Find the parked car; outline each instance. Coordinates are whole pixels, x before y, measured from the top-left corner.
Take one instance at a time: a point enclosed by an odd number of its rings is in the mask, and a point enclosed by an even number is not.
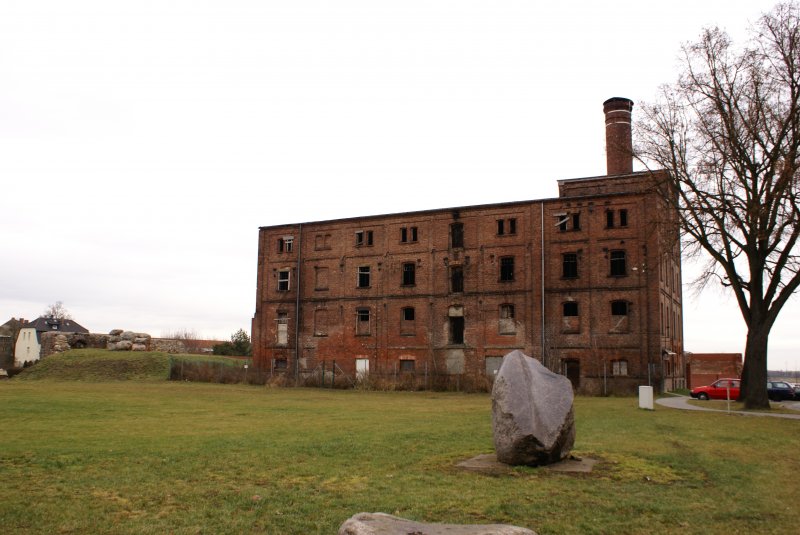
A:
[[[724,400],[729,399],[734,400],[739,397],[740,387],[740,380],[733,378],[724,378],[716,381],[710,385],[693,388],[690,393],[691,397],[703,400],[714,399],[720,399]]]
[[[768,398],[773,401],[778,401],[791,400],[795,399],[795,390],[788,383],[780,381],[768,381],[767,386],[768,394]]]
[[[795,394],[795,400],[796,400],[800,401],[800,383],[793,383],[791,386],[793,387]]]

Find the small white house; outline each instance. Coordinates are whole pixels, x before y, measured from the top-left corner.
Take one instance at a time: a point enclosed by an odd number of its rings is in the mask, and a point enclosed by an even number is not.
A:
[[[22,367],[26,362],[31,363],[37,361],[41,358],[41,333],[51,331],[75,333],[89,333],[88,329],[83,327],[73,320],[69,319],[59,319],[51,317],[40,317],[35,320],[24,325],[19,332],[15,349],[14,362],[14,367]]]

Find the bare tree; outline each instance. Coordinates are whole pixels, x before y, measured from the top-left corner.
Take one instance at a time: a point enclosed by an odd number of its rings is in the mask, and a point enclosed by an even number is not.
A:
[[[718,28],[704,29],[698,41],[682,47],[682,72],[677,83],[663,87],[657,103],[643,105],[646,120],[638,127],[636,149],[637,157],[648,166],[664,168],[661,196],[676,208],[689,252],[703,252],[708,258],[698,284],[716,281],[733,292],[747,327],[741,398],[749,409],[769,407],[766,389],[768,338],[780,311],[800,284],[800,262],[797,242],[800,235],[799,179],[800,117],[800,9],[797,2],[778,4],[772,11],[763,15],[751,30],[751,42],[737,49],[727,34]]]
[[[200,353],[202,349],[202,342],[199,341],[203,338],[193,329],[183,328],[181,329],[177,329],[173,331],[166,331],[161,334],[162,338],[174,340],[180,340],[188,353]]]
[[[55,303],[48,306],[43,313],[43,317],[51,318],[59,320],[71,320],[72,316],[66,308],[61,301],[56,301]]]

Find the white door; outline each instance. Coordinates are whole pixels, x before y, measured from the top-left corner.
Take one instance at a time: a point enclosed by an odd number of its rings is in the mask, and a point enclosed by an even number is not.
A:
[[[369,372],[369,358],[356,358],[356,376],[359,380],[367,376]]]

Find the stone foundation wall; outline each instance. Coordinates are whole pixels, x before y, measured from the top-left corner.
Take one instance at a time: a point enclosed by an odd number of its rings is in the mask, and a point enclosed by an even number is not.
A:
[[[207,345],[214,341],[192,341],[188,345],[186,340],[159,338],[152,338],[150,334],[115,329],[106,334],[91,333],[87,334],[55,332],[45,332],[41,334],[42,358],[52,354],[81,348],[105,349],[115,351],[155,351],[173,354],[180,353],[191,353],[206,354],[211,352],[206,350],[200,345]],[[199,344],[199,342],[208,342],[208,344]]]

